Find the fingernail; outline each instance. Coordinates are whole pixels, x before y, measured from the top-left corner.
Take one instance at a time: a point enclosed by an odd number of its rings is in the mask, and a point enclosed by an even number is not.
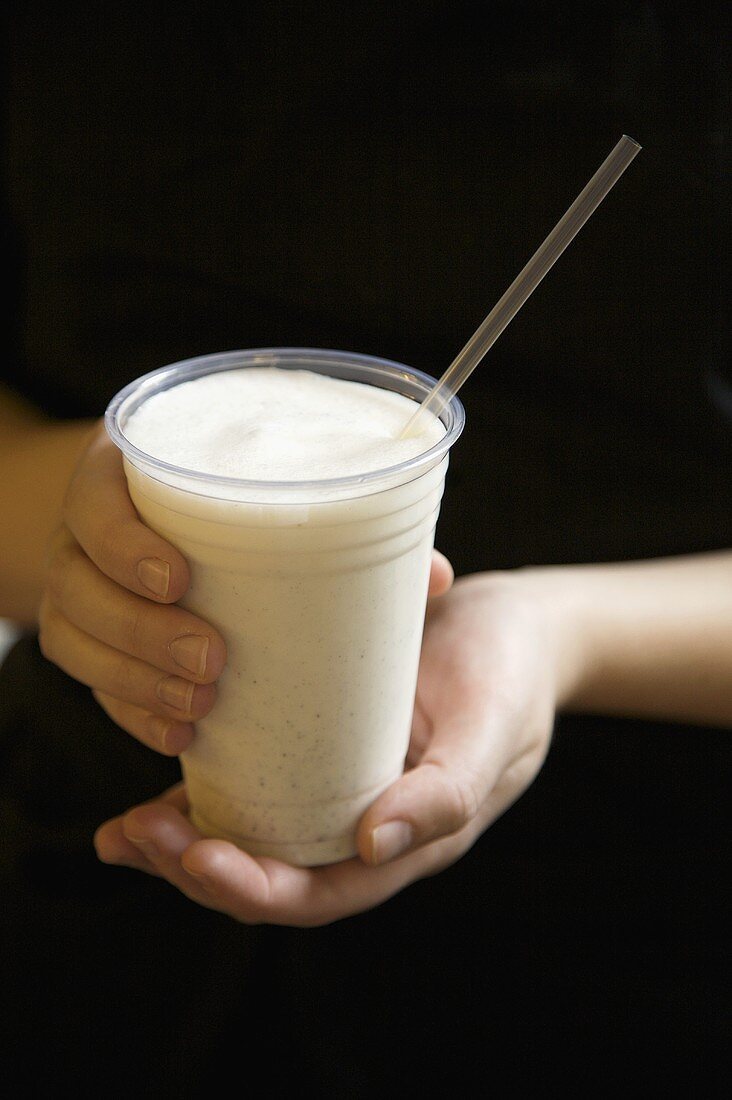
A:
[[[372,833],[372,859],[374,864],[381,864],[397,858],[410,848],[413,838],[413,832],[411,826],[405,821],[391,821],[375,828]]]
[[[209,639],[203,636],[189,635],[184,635],[173,640],[168,647],[172,657],[179,666],[199,676],[203,676],[205,672],[207,654],[209,646]]]
[[[194,684],[189,681],[173,676],[168,676],[159,681],[156,689],[156,693],[159,699],[166,704],[184,713],[190,713],[194,688]]]
[[[160,597],[167,596],[170,578],[170,567],[168,563],[160,559],[154,558],[145,558],[138,563],[137,570],[138,580],[151,592]]]
[[[192,738],[192,732],[189,726],[167,720],[158,716],[151,716],[149,721],[150,739],[159,746],[159,750],[170,756],[177,756],[189,746]]]
[[[213,892],[214,887],[214,883],[207,875],[198,873],[185,868],[187,874],[194,878],[198,885],[200,886],[208,892]]]
[[[141,850],[143,854],[150,858],[157,858],[159,855],[159,851],[156,845],[150,840],[146,838],[130,836],[129,834],[125,834],[128,840]]]
[[[148,737],[161,748],[162,751],[167,751],[167,744],[170,728],[171,730],[171,722],[161,717],[150,714],[147,720],[147,729]]]

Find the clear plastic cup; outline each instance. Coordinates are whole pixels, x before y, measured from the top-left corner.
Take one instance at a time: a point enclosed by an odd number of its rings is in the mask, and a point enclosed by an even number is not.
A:
[[[143,521],[179,549],[189,562],[192,583],[181,604],[217,627],[227,643],[228,661],[212,713],[197,723],[195,740],[181,758],[192,820],[204,835],[226,838],[252,854],[272,856],[300,866],[331,863],[354,855],[357,822],[364,811],[402,772],[409,741],[433,541],[450,450],[464,427],[464,409],[456,397],[439,413],[445,433],[435,446],[399,465],[363,474],[317,481],[257,481],[204,474],[163,462],[135,447],[124,434],[132,413],[153,394],[209,373],[264,366],[313,371],[398,392],[419,404],[435,385],[434,378],[391,361],[336,351],[285,348],[229,352],[183,361],[145,375],[122,390],[109,405],[105,421],[111,438],[122,451],[130,495]]]

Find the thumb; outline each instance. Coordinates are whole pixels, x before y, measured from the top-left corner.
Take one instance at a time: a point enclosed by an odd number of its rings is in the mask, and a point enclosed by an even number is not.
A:
[[[432,554],[428,593],[429,597],[444,595],[452,585],[454,578],[453,568],[448,558],[437,550],[433,549]]]
[[[484,718],[480,725],[456,718],[449,725],[445,724],[433,741],[418,766],[403,775],[370,806],[360,821],[357,838],[359,854],[366,864],[381,865],[439,838],[460,831],[476,817],[504,770],[504,738],[492,736]]]

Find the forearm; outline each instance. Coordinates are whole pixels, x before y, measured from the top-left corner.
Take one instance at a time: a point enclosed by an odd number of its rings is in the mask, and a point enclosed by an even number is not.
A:
[[[563,709],[732,726],[732,552],[723,552],[618,564],[541,568],[516,571],[516,581],[540,601],[555,645],[558,704]]]
[[[43,584],[44,558],[49,538],[60,522],[63,497],[74,467],[97,421],[81,420],[64,422],[47,420],[40,412],[0,389],[0,518],[0,615],[31,626],[35,622]]]

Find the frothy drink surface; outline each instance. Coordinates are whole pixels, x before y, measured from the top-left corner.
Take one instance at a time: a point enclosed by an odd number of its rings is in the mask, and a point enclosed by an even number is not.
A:
[[[447,460],[442,454],[423,466],[334,493],[311,487],[286,492],[281,487],[245,489],[189,478],[125,460],[130,493],[142,520],[181,550],[191,568],[191,586],[182,603],[222,631],[229,657],[211,714],[197,724],[195,741],[182,758],[193,821],[204,834],[228,838],[248,851],[304,865],[333,862],[354,855],[356,824],[367,807],[402,771],[409,738],[432,547]],[[418,439],[396,439],[417,405],[408,398],[366,384],[338,380],[306,371],[254,367],[213,374],[152,395],[130,418],[123,432],[140,450],[184,469],[257,480],[302,481],[364,473],[390,467],[429,449],[445,432],[436,418]]]
[[[258,480],[302,480],[338,478],[390,467],[419,454],[438,441],[444,431],[435,418],[425,434],[402,441],[397,437],[416,407],[415,403],[402,395],[361,383],[341,380],[306,371],[256,367],[214,374],[184,383],[151,397],[132,417],[124,430],[127,437],[144,451],[173,464],[211,474]]]

